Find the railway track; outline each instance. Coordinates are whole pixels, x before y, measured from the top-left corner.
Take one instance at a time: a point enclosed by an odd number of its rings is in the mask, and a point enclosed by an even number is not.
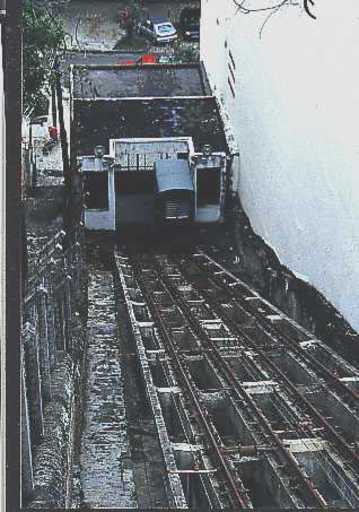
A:
[[[228,299],[232,299],[232,305],[237,305],[245,309],[262,329],[268,332],[280,342],[287,346],[300,358],[313,368],[317,375],[323,377],[328,385],[332,385],[336,392],[353,407],[358,407],[359,401],[359,393],[350,388],[340,380],[338,376],[329,370],[316,358],[307,351],[303,350],[297,339],[293,336],[303,335],[307,339],[314,341],[314,337],[294,322],[284,317],[283,313],[274,306],[266,301],[252,290],[243,282],[207,255],[201,252],[195,253],[191,263],[196,265],[197,269],[208,279],[208,283],[213,286],[218,287],[226,294]],[[261,302],[263,307],[268,308],[271,313],[267,314],[258,311],[258,308],[253,307],[253,299]],[[285,333],[281,327],[281,320],[289,323],[292,327],[292,336]],[[203,266],[203,260],[207,263]],[[202,266],[200,262],[202,259]]]
[[[229,486],[232,506],[240,509],[249,507],[249,502],[244,486],[235,481],[236,477],[233,473],[233,469],[228,462],[222,452],[222,447],[219,439],[212,427],[207,418],[207,412],[203,407],[201,400],[190,381],[180,356],[177,354],[176,347],[172,339],[170,330],[167,325],[166,316],[162,314],[151,291],[153,284],[158,280],[154,274],[154,280],[143,278],[143,270],[137,261],[134,268],[136,276],[149,306],[154,319],[155,319],[163,340],[167,347],[174,363],[177,369],[180,381],[183,385],[186,392],[190,399],[197,414],[201,425],[209,440],[217,461]],[[163,293],[172,298],[164,286]]]
[[[357,447],[357,431],[352,436],[330,421],[308,398],[310,392],[327,387],[356,420],[357,393],[333,375],[314,357],[306,353],[305,338],[301,341],[281,331],[272,323],[286,317],[264,300],[260,312],[254,308],[252,301],[262,301],[259,296],[204,253],[197,253],[193,256],[143,256],[130,253],[128,263],[132,277],[159,335],[163,349],[170,361],[191,416],[195,419],[202,436],[206,453],[216,470],[221,487],[227,489],[230,506],[234,509],[245,509],[260,505],[256,497],[256,488],[248,474],[248,459],[252,464],[263,463],[280,483],[282,493],[280,503],[285,508],[324,509],[345,504],[350,506],[359,505],[359,490],[356,476],[359,472],[359,461]],[[273,356],[273,350],[286,352],[308,371],[310,383],[298,385],[277,365]],[[320,476],[328,472],[329,467],[336,473],[341,483],[334,493],[329,481],[323,486]],[[228,405],[228,419],[232,415],[230,436],[225,417],[221,419],[216,411],[215,401]],[[236,365],[245,368],[250,380],[239,377]],[[238,311],[245,312],[246,324],[235,318]],[[318,466],[317,474],[311,466],[311,456]],[[205,366],[197,372],[196,364]],[[279,414],[268,413],[270,407]]]
[[[359,456],[357,443],[348,441],[344,436],[339,433],[339,429],[332,426],[324,416],[306,398],[292,381],[278,367],[268,356],[255,339],[233,318],[224,305],[230,303],[233,308],[238,304],[242,307],[246,306],[246,310],[261,328],[263,333],[269,333],[277,343],[282,344],[284,349],[288,349],[300,360],[304,361],[319,377],[325,379],[321,384],[328,390],[332,390],[350,409],[356,415],[358,410],[359,400],[358,393],[345,386],[339,378],[332,374],[316,359],[303,349],[299,343],[280,331],[280,329],[267,320],[266,316],[257,312],[251,305],[251,301],[246,301],[246,298],[233,291],[236,288],[227,285],[234,282],[245,288],[247,294],[252,291],[230,273],[221,268],[221,276],[227,275],[232,282],[218,280],[218,274],[209,273],[207,269],[202,270],[196,265],[199,272],[195,274],[189,271],[191,262],[184,259],[177,264],[185,276],[197,285],[203,296],[210,305],[227,323],[236,334],[244,338],[249,345],[256,350],[261,357],[272,370],[275,376],[281,380],[302,404],[306,411],[312,414],[318,424],[323,427],[331,440],[341,447],[346,456],[352,460],[354,469],[359,473]],[[217,300],[216,287],[221,289],[221,300]],[[275,313],[281,313],[277,309]],[[212,288],[215,283],[216,288]]]

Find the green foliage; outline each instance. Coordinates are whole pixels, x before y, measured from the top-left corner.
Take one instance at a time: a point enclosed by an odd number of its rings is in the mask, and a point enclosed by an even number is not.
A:
[[[138,0],[127,0],[126,6],[120,13],[120,25],[127,31],[127,36],[130,40],[133,37],[135,28],[137,24],[141,21],[144,16],[144,10]]]
[[[175,61],[183,63],[191,63],[199,61],[199,49],[191,44],[187,44],[180,41],[177,41],[174,45]]]
[[[144,11],[139,1],[137,0],[128,0],[128,4],[132,13],[132,17],[135,23],[136,23],[140,22],[143,17],[144,13]]]
[[[44,107],[44,96],[48,92],[48,88],[54,78],[53,65],[56,54],[65,47],[65,34],[62,21],[58,16],[55,17],[46,5],[42,5],[34,0],[24,0],[23,7],[23,80],[24,102],[25,108],[34,108],[38,114]]]

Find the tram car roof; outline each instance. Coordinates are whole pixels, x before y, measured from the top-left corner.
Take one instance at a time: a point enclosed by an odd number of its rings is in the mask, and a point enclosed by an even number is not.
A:
[[[186,160],[181,160],[170,159],[166,160],[159,160],[154,163],[158,193],[174,190],[185,190],[194,192],[193,179],[192,181],[191,170],[189,164]]]

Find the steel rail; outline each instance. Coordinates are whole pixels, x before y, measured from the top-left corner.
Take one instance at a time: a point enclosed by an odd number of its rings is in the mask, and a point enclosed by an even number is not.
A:
[[[179,293],[168,277],[163,275],[162,269],[155,260],[152,267],[157,270],[158,278],[165,288],[175,304],[179,307],[192,329],[199,338],[206,346],[212,348],[208,354],[222,371],[222,373],[230,384],[233,390],[241,402],[245,402],[251,408],[255,415],[260,421],[266,432],[279,449],[291,468],[294,470],[298,478],[311,496],[312,504],[306,503],[309,507],[313,505],[321,510],[328,508],[327,503],[312,483],[311,479],[303,474],[295,458],[290,451],[286,448],[278,435],[273,430],[269,422],[250,395],[239,382],[228,362],[224,360],[222,355],[216,346],[203,329],[199,321],[194,316],[188,305]]]
[[[227,311],[218,304],[206,291],[201,288],[201,293],[214,311],[216,311],[219,316],[225,320],[229,327],[246,341],[261,357],[272,370],[282,379],[297,398],[312,414],[321,425],[324,426],[334,444],[339,445],[349,458],[353,461],[357,472],[359,473],[359,456],[351,446],[347,442],[325,418],[316,408],[298,389],[291,381],[277,366],[256,343],[230,316]],[[195,281],[192,277],[187,275],[186,269],[180,264],[178,265],[191,283]]]
[[[154,300],[151,292],[141,271],[141,266],[137,258],[132,255],[133,268],[135,277],[148,306],[152,316],[155,320],[161,336],[165,342],[165,346],[169,348],[171,354],[172,360],[176,364],[180,378],[184,385],[200,418],[202,425],[211,443],[218,461],[229,484],[232,494],[231,499],[233,506],[243,509],[248,509],[248,504],[245,499],[241,494],[235,481],[230,468],[222,452],[221,447],[216,439],[211,427],[208,422],[204,413],[200,402],[186,373],[186,371],[179,357],[171,336]]]
[[[289,335],[285,334],[277,327],[260,314],[251,306],[250,301],[246,301],[236,292],[235,287],[231,288],[223,282],[207,268],[196,262],[191,259],[191,263],[195,266],[205,275],[232,298],[236,300],[243,309],[254,317],[256,321],[267,329],[271,333],[275,335],[281,340],[290,345],[291,349],[295,352],[319,373],[325,378],[333,383],[336,392],[348,397],[350,400],[354,400],[359,406],[359,394],[353,390],[349,388],[333,374],[312,355],[305,351],[300,346],[295,340],[291,339]],[[225,273],[230,277],[242,284],[240,280],[224,268]],[[204,257],[209,257],[204,253],[202,253]]]

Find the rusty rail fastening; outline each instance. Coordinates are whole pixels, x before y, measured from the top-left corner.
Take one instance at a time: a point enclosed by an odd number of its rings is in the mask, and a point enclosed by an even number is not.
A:
[[[254,348],[272,370],[277,373],[299,400],[316,418],[329,434],[329,438],[342,448],[346,455],[353,461],[355,469],[359,474],[359,456],[351,446],[347,442],[313,405],[309,401],[267,355],[264,351],[260,349],[256,343],[229,315],[227,311],[223,308],[201,287],[201,293],[211,307],[220,317],[224,318],[229,327],[247,341],[250,346]],[[177,263],[180,269],[190,282],[195,282],[194,278],[188,275],[185,266],[181,263]],[[224,284],[215,283],[226,291],[228,291]],[[206,271],[202,271],[202,274],[207,274]],[[207,275],[208,280],[213,278]],[[227,292],[232,294],[232,290]],[[197,266],[196,263],[192,263]]]
[[[287,449],[278,435],[273,430],[269,422],[250,395],[239,382],[229,364],[222,356],[216,345],[209,337],[203,329],[199,321],[195,318],[188,305],[171,282],[168,277],[163,275],[161,268],[155,260],[152,260],[152,267],[157,273],[158,279],[164,289],[172,299],[173,303],[179,307],[188,323],[194,332],[205,346],[211,349],[208,353],[208,356],[213,359],[217,366],[216,367],[221,370],[223,375],[230,384],[240,401],[245,402],[254,413],[259,420],[267,434],[278,448],[288,463],[289,468],[293,469],[298,479],[302,483],[311,497],[311,502],[308,504],[308,495],[304,494],[304,502],[307,497],[307,506],[319,508],[320,510],[327,509],[327,504],[312,482],[310,478],[304,475],[300,468],[298,463],[292,453]],[[141,280],[141,274],[137,269],[139,282]]]
[[[132,256],[133,269],[137,282],[140,287],[152,316],[156,321],[157,326],[161,336],[165,342],[170,351],[172,359],[175,363],[177,367],[179,376],[192,401],[201,421],[203,427],[212,445],[216,457],[225,477],[229,484],[232,493],[231,500],[235,510],[248,508],[248,504],[238,488],[231,470],[222,451],[221,447],[215,436],[203,410],[200,402],[195,393],[174,345],[170,334],[158,310],[158,306],[153,299],[152,294],[149,290],[142,273],[140,265],[137,259]],[[167,291],[164,287],[165,293]]]

